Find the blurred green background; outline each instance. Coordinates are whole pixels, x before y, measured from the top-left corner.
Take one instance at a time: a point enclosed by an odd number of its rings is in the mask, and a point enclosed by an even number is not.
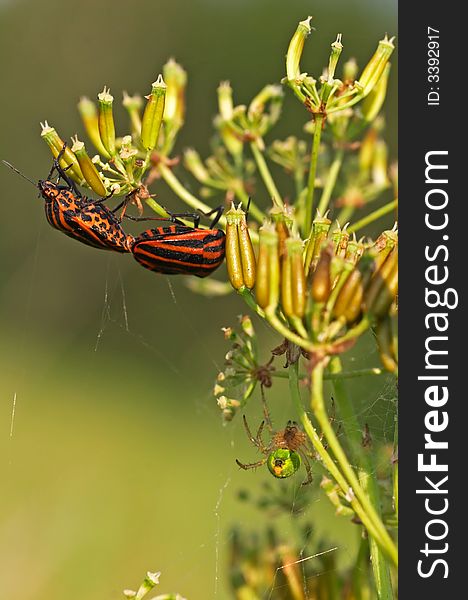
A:
[[[131,258],[98,251],[73,241],[50,228],[44,218],[42,201],[28,183],[2,167],[0,171],[2,196],[0,328],[1,402],[0,595],[11,600],[106,600],[121,597],[122,588],[137,586],[147,569],[162,570],[161,591],[175,590],[190,598],[229,598],[226,571],[227,531],[239,521],[248,529],[260,526],[265,517],[236,499],[240,487],[255,491],[269,476],[265,471],[239,472],[234,458],[250,462],[257,455],[245,436],[240,418],[224,428],[210,391],[227,349],[219,328],[233,323],[244,307],[238,298],[205,299],[190,292],[181,279],[158,276],[138,267]],[[231,80],[237,103],[246,103],[264,85],[282,78],[285,50],[298,21],[312,13],[316,30],[307,42],[302,68],[319,75],[337,32],[343,32],[344,58],[355,56],[363,65],[385,32],[396,33],[396,0],[332,0],[325,2],[270,0],[152,0],[115,1],[1,0],[0,42],[2,62],[1,155],[34,180],[47,175],[51,157],[40,137],[39,121],[47,120],[66,138],[82,129],[75,106],[81,94],[94,98],[106,83],[119,101],[122,91],[146,93],[167,59],[173,55],[189,72],[187,120],[176,149],[191,145],[207,155],[219,80]],[[354,555],[356,529],[345,520],[337,520],[319,491],[307,517],[332,546],[338,546],[338,559],[343,565]],[[383,379],[354,390],[375,426],[384,438],[392,408],[392,391]],[[306,115],[288,95],[281,122],[273,134],[281,137],[300,130]],[[268,396],[277,426],[293,416],[285,386],[281,381]],[[396,152],[396,67],[394,63],[387,112],[391,149]],[[265,356],[279,341],[262,323],[257,323]],[[160,184],[155,184],[161,203],[175,210],[185,208]],[[257,397],[246,411],[252,424],[260,420],[261,409]],[[357,364],[378,363],[378,355],[364,347]],[[292,504],[297,494],[298,481],[277,483],[289,486]],[[259,188],[256,202],[265,206],[267,194]]]

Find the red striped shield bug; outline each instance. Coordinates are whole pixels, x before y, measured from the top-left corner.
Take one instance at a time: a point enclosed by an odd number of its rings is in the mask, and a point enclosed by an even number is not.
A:
[[[95,200],[82,196],[73,180],[67,175],[66,170],[61,167],[59,162],[66,146],[64,145],[60,154],[54,159],[52,168],[46,180],[39,180],[37,186],[45,202],[45,214],[50,225],[72,238],[92,247],[120,252],[129,252],[134,240],[133,236],[126,234],[122,228],[119,220],[111,210],[106,207],[103,203],[108,197]],[[64,186],[50,180],[55,172],[64,182]],[[3,161],[9,167],[35,185],[12,165]]]
[[[179,274],[194,275],[198,277],[206,277],[219,267],[223,261],[225,253],[225,236],[224,231],[214,228],[222,214],[223,207],[219,207],[206,216],[216,213],[209,229],[199,229],[200,215],[183,213],[169,215],[172,225],[146,230],[136,238],[131,249],[134,257],[142,266],[152,271],[164,274]],[[178,219],[183,217],[193,219],[193,227],[187,226]]]

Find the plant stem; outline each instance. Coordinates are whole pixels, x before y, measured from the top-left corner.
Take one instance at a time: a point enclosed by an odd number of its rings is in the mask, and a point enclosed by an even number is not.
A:
[[[291,397],[304,429],[325,467],[340,487],[343,494],[348,500],[355,513],[369,533],[377,539],[382,546],[386,547],[387,543],[385,539],[381,536],[381,532],[377,529],[359,500],[354,494],[350,493],[350,487],[346,479],[337,466],[323,445],[321,440],[304,409],[300,396],[298,376],[298,365],[296,363],[289,366],[289,386]]]
[[[178,179],[170,168],[161,163],[158,167],[159,172],[164,180],[177,196],[183,200],[187,205],[196,210],[199,210],[205,213],[209,212],[212,208],[202,202],[188,191]]]
[[[342,371],[338,373],[324,373],[324,380],[328,380],[345,379],[356,378],[366,376],[373,376],[382,375],[386,373],[386,370],[376,367],[372,368],[360,369],[353,371]],[[270,374],[274,377],[282,378],[286,379],[290,377],[287,372],[283,371],[274,371]]]
[[[336,184],[337,179],[343,162],[344,154],[344,150],[345,149],[341,148],[337,150],[335,158],[328,172],[326,182],[324,187],[322,193],[318,207],[318,211],[322,216],[327,209],[330,201],[331,195]]]
[[[352,233],[362,228],[371,223],[390,212],[398,206],[398,199],[393,200],[382,207],[372,212],[353,224],[352,226],[347,229],[348,233]]]
[[[250,143],[251,149],[259,171],[270,196],[273,202],[277,207],[282,208],[283,206],[283,201],[274,181],[264,157],[256,142],[254,141]]]
[[[273,327],[277,331],[284,337],[295,344],[304,349],[308,351],[314,351],[315,345],[310,340],[305,339],[294,333],[286,326],[285,326],[277,316],[274,310],[269,310],[268,307],[265,310],[266,318]]]
[[[307,238],[311,229],[313,216],[313,201],[315,186],[317,165],[324,115],[318,112],[315,116],[315,124],[312,145],[310,164],[309,171],[307,192],[306,199],[306,209],[304,227],[304,234]]]
[[[337,403],[346,437],[350,444],[358,464],[359,481],[379,517],[381,517],[379,493],[372,456],[368,449],[363,448],[362,441],[361,426],[357,418],[351,401],[346,391],[343,381],[335,379],[333,384]],[[369,544],[372,568],[379,600],[392,600],[393,596],[389,568],[386,559],[374,538],[370,536]],[[330,371],[334,374],[341,373],[341,360],[335,356],[330,363]]]
[[[323,393],[323,362],[319,362],[314,368],[312,374],[311,397],[311,408],[320,425],[322,431],[343,473],[352,489],[352,493],[356,496],[368,518],[372,523],[374,530],[378,531],[377,538],[373,532],[369,531],[370,534],[380,540],[379,545],[385,550],[392,560],[392,562],[396,565],[398,561],[398,556],[396,546],[385,528],[379,515],[362,488],[356,475],[348,460],[348,459],[336,436],[325,408]]]
[[[329,373],[324,373],[324,380],[338,380],[345,379],[354,378],[372,375],[381,375],[385,373],[385,370],[377,367],[372,368],[359,369],[352,371],[345,371]]]
[[[189,206],[204,213],[211,212],[212,208],[202,202],[187,190],[174,174],[172,170],[162,163],[158,167],[161,176],[174,193],[180,198]],[[255,231],[250,231],[250,236],[254,242],[258,242],[258,233]],[[218,222],[225,228],[226,223],[226,219],[223,215]]]

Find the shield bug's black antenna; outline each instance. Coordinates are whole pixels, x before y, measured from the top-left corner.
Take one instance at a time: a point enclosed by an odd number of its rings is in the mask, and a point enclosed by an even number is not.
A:
[[[33,181],[26,176],[20,171],[10,163],[4,160],[2,160],[3,164],[4,164],[15,172],[26,180],[34,185],[34,187],[37,187],[37,183]]]

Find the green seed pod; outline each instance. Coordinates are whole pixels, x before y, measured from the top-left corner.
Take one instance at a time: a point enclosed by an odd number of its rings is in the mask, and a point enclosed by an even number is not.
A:
[[[361,111],[364,118],[367,122],[371,122],[376,118],[382,107],[386,96],[389,76],[391,65],[387,63],[381,76],[378,80],[374,88],[370,92],[364,100],[361,107]]]
[[[278,243],[280,260],[282,259],[286,252],[285,244],[290,234],[290,229],[293,223],[292,209],[286,206],[282,208],[277,208],[275,207],[270,210],[270,215],[275,225],[276,231],[278,235]]]
[[[348,241],[346,252],[346,257],[345,255],[346,260],[356,264],[362,255],[364,251],[364,245],[362,239],[358,241],[353,232],[353,238]]]
[[[87,134],[92,143],[98,152],[106,159],[110,158],[110,155],[107,151],[102,143],[99,132],[98,115],[96,104],[86,97],[82,97],[78,104],[78,110]]]
[[[376,85],[383,74],[387,63],[394,49],[393,38],[388,39],[387,34],[384,39],[379,42],[378,47],[373,56],[362,72],[358,83],[362,90],[362,96],[367,96]]]
[[[256,264],[254,252],[247,225],[245,214],[240,205],[237,209],[233,206],[226,214],[226,261],[229,278],[233,287],[237,290],[244,288],[252,289],[255,285],[256,269]]]
[[[345,257],[349,239],[350,235],[346,230],[346,226],[342,229],[338,223],[338,227],[333,231],[331,235],[331,239],[334,245],[334,254],[339,257]]]
[[[315,268],[324,240],[326,239],[331,225],[331,221],[326,215],[323,217],[317,215],[312,224],[311,236],[307,245],[305,261],[305,267],[306,275]]]
[[[67,169],[67,172],[75,182],[81,185],[84,178],[77,159],[75,155],[67,145],[62,154],[60,161],[61,168]],[[53,127],[50,127],[47,122],[41,124],[42,129],[41,134],[42,139],[46,142],[55,158],[62,152],[64,146],[64,142]]]
[[[98,125],[100,137],[103,145],[107,152],[111,157],[115,155],[116,150],[115,145],[115,128],[113,114],[113,97],[105,85],[103,91],[98,96]]]
[[[273,224],[267,221],[259,230],[259,250],[257,262],[257,275],[255,289],[255,293],[258,305],[262,308],[274,310],[278,303],[279,298],[280,276],[280,268],[278,244],[278,235]]]
[[[284,313],[287,317],[294,317],[294,311],[292,287],[292,266],[290,258],[288,255],[284,255],[281,259],[281,306]]]
[[[300,456],[296,451],[280,448],[269,454],[267,461],[268,468],[272,475],[277,478],[286,478],[292,476],[300,468],[301,462]]]
[[[288,81],[294,82],[300,75],[300,61],[302,54],[305,40],[311,31],[310,21],[313,18],[309,16],[308,18],[300,22],[290,42],[286,57],[286,76]]]
[[[73,144],[71,150],[76,156],[85,180],[91,189],[101,197],[107,196],[107,191],[97,170],[87,153],[84,143],[78,140],[77,136],[72,138]]]
[[[382,283],[373,302],[369,306],[369,311],[378,319],[380,319],[387,315],[393,302],[397,296],[398,290],[398,270],[397,257],[395,261],[390,261],[392,255],[397,255],[397,250],[394,250],[391,256],[387,260],[394,263],[391,269],[382,281]],[[368,300],[366,298],[366,306]]]
[[[147,101],[142,119],[141,134],[141,142],[144,149],[148,151],[153,150],[156,146],[164,113],[165,103],[167,87],[163,79],[162,75],[159,75],[156,81],[152,85],[151,93],[146,97]]]
[[[304,317],[306,305],[306,281],[302,255],[303,253],[303,244],[299,237],[289,238],[286,242],[287,251],[291,264],[292,298],[293,302],[294,316],[300,318]]]
[[[313,300],[318,303],[323,303],[327,301],[331,291],[331,275],[330,270],[333,253],[333,247],[331,244],[327,244],[322,250],[319,257],[318,262],[312,277],[311,292]]]
[[[375,314],[377,299],[379,298],[378,306],[380,312],[386,304],[388,309],[396,294],[398,278],[398,249],[396,246],[387,256],[382,264],[374,274],[365,294],[365,305],[367,310]]]
[[[372,276],[376,269],[376,258],[378,255],[378,250],[373,246],[365,251],[353,271],[349,275],[339,293],[334,306],[333,313],[336,317],[344,317],[348,323],[355,322],[362,312],[362,304],[364,296],[364,292]]]

